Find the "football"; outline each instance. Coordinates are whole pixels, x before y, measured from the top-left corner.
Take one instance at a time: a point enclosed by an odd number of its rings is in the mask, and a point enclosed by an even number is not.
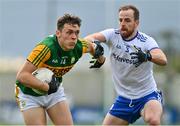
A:
[[[44,82],[48,83],[51,82],[52,77],[54,73],[49,69],[47,68],[39,68],[33,72],[32,75],[34,76],[41,81]],[[48,93],[46,92],[41,90],[35,89],[32,88],[33,91],[40,95],[43,95]]]

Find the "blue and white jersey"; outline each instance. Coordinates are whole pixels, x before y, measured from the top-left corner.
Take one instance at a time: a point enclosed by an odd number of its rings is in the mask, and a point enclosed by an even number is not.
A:
[[[156,90],[157,90],[157,86],[153,76],[153,63],[151,62],[145,62],[140,65],[140,66],[136,67],[133,64],[134,60],[131,59],[131,55],[130,54],[131,52],[135,52],[135,50],[133,47],[134,45],[139,48],[146,52],[156,48],[159,48],[158,45],[155,40],[151,37],[143,33],[139,32],[137,32],[136,36],[130,40],[127,41],[122,38],[118,29],[108,29],[100,32],[105,36],[107,45],[109,46],[110,50],[110,59],[112,71],[112,75],[115,87],[115,89],[117,92],[117,94],[126,98],[132,99],[136,99],[142,97],[151,93]]]

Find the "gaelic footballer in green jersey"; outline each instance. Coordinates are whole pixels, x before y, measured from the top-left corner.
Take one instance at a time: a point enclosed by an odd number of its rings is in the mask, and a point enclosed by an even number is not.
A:
[[[38,68],[44,67],[48,68],[52,71],[53,71],[55,75],[59,80],[61,83],[62,79],[62,76],[66,73],[72,68],[82,55],[84,53],[87,51],[87,41],[86,41],[82,39],[78,39],[76,46],[75,45],[74,49],[67,51],[65,51],[59,46],[58,45],[57,39],[55,35],[51,35],[46,38],[35,47],[28,57],[27,60],[37,67]],[[20,81],[16,81],[17,86],[24,92],[22,93],[29,94],[35,96],[40,96],[39,94],[35,93],[32,89],[32,88],[27,87],[19,82]]]
[[[73,125],[73,122],[69,106],[66,100],[66,95],[65,95],[63,86],[59,84],[62,82],[62,76],[68,72],[72,68],[82,55],[84,53],[89,53],[96,57],[97,61],[100,62],[100,65],[94,64],[94,67],[97,68],[103,64],[105,60],[102,55],[103,55],[103,47],[99,44],[86,41],[79,39],[79,35],[81,23],[81,19],[79,17],[70,15],[66,14],[59,18],[57,22],[57,29],[55,35],[49,36],[39,43],[36,46],[29,55],[27,59],[24,64],[18,72],[17,74],[16,89],[16,97],[19,104],[20,110],[22,111],[26,126],[27,125],[47,125],[46,113],[48,114],[51,120],[54,125]],[[36,78],[36,77],[31,74],[39,68],[47,68],[51,70],[54,74],[52,77],[51,82],[44,82]],[[48,93],[46,94],[39,94],[33,91],[34,89],[43,91]]]

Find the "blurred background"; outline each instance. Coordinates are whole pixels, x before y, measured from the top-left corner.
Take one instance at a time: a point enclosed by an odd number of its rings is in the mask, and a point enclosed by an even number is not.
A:
[[[118,10],[121,5],[132,4],[136,6],[140,11],[140,31],[144,32],[156,39],[159,45],[166,54],[168,59],[168,65],[164,67],[154,65],[154,75],[159,88],[164,92],[164,107],[163,124],[167,125],[180,124],[180,48],[179,44],[180,38],[180,0],[0,0],[0,114],[0,124],[24,124],[22,116],[15,101],[14,91],[15,77],[18,70],[25,60],[27,56],[32,50],[36,43],[40,41],[48,35],[55,33],[57,19],[65,13],[70,13],[78,16],[82,19],[81,36],[82,38],[91,33],[100,31],[107,28],[118,28]],[[63,83],[68,100],[69,101],[75,124],[87,124],[94,125],[92,124],[100,125],[106,113],[110,107],[116,94],[113,85],[111,77],[111,70],[109,66],[109,58],[102,68],[97,70],[93,70],[89,69],[89,61],[91,57],[87,53],[70,72],[65,75]],[[104,45],[105,49],[105,55],[109,57],[109,49]],[[141,118],[135,124],[144,124]],[[51,124],[49,119],[49,124]]]

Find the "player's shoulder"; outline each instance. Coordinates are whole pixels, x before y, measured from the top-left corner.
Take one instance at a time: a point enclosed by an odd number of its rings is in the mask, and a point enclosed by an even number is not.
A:
[[[78,38],[77,40],[78,44],[79,42],[82,43],[87,43],[87,40],[83,38]]]
[[[80,46],[81,45],[87,47],[88,43],[88,41],[83,38],[78,38],[76,45],[76,46]]]
[[[47,45],[51,45],[55,40],[56,42],[56,35],[50,35],[46,37],[42,40],[42,44],[43,43]]]
[[[50,35],[46,37],[41,41],[37,44],[38,45],[36,46],[41,45],[45,46],[49,48],[54,48],[52,47],[56,46],[57,42],[56,38],[57,40],[56,35]]]
[[[138,30],[137,39],[141,42],[154,41],[155,41],[154,38],[149,35],[145,34],[147,33],[139,32]]]
[[[77,42],[73,50],[82,50],[84,48],[88,48],[88,41],[82,38],[78,38],[77,41]]]
[[[56,35],[50,35],[46,37],[42,40],[43,41],[38,42],[34,48],[34,50],[45,51],[49,52],[50,51],[55,49],[56,47],[57,49],[58,44],[59,43],[55,41],[58,41],[56,39]]]

